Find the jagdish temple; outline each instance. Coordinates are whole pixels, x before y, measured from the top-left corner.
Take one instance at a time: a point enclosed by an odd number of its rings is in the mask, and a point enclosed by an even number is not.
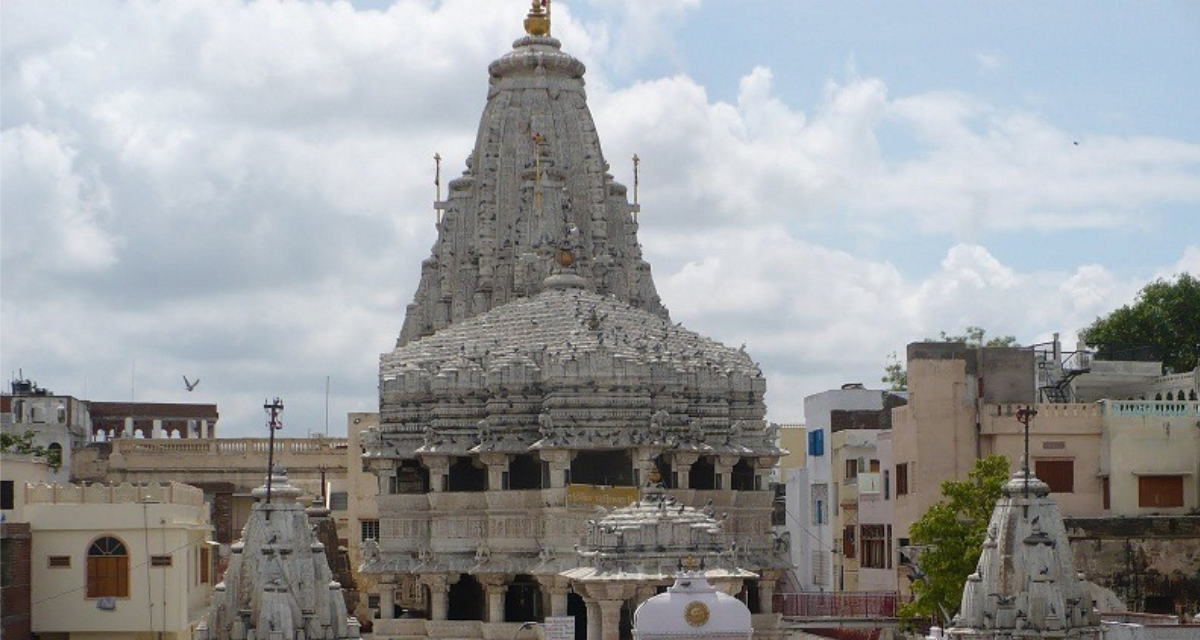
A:
[[[786,562],[770,529],[772,497],[766,478],[782,454],[765,419],[765,378],[745,350],[728,347],[670,321],[637,239],[639,206],[609,171],[583,89],[585,67],[550,35],[549,4],[536,1],[512,50],[490,64],[486,104],[465,170],[435,202],[438,234],[393,351],[380,356],[380,427],[364,433],[365,462],[379,480],[379,541],[365,546],[363,572],[374,575],[384,598],[393,600],[374,630],[377,637],[492,637],[525,622],[572,617],[578,638],[614,640],[629,636],[637,606],[673,586],[685,558],[713,560],[688,574],[747,604],[759,636],[772,637],[771,594]]]

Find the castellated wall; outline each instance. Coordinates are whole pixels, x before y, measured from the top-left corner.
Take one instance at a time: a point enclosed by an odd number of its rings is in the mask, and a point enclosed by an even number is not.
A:
[[[1110,590],[1123,601],[1128,610],[1194,616],[1200,608],[1200,516],[1147,516],[1141,517],[1064,518],[1077,569],[1090,581]]]

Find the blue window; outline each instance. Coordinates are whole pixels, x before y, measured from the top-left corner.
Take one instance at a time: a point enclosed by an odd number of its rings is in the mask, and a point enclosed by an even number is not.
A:
[[[823,456],[824,452],[824,438],[823,429],[817,429],[808,433],[808,455],[813,456]]]

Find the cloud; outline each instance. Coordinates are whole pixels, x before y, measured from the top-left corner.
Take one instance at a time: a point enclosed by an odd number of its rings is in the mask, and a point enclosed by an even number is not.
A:
[[[167,4],[4,2],[0,50],[0,192],[2,217],[0,370],[23,370],[57,392],[96,399],[218,402],[223,435],[260,433],[262,398],[284,396],[286,423],[301,431],[323,429],[325,376],[331,377],[330,416],[336,433],[345,412],[375,408],[377,355],[392,347],[433,237],[433,153],[444,156],[443,181],[455,176],[470,150],[486,96],[487,67],[519,34],[519,18],[505,2],[400,0],[379,11],[356,11],[348,3],[293,3],[184,0]],[[1096,230],[1135,230],[1148,238],[1180,223],[1170,208],[1200,202],[1200,145],[1176,139],[1093,132],[1070,136],[1043,116],[992,105],[961,91],[897,94],[883,77],[829,78],[815,104],[796,106],[780,97],[770,65],[747,66],[733,101],[717,100],[679,64],[619,85],[615,80],[677,55],[675,24],[701,7],[699,2],[597,4],[585,23],[578,5],[555,3],[555,35],[589,66],[589,99],[612,172],[628,183],[633,152],[641,156],[641,239],[666,305],[684,325],[735,346],[743,342],[768,372],[770,417],[794,421],[803,396],[853,380],[874,385],[887,355],[910,341],[975,324],[1026,342],[1056,330],[1071,331],[1130,299],[1152,274],[1200,270],[1200,248],[1148,258],[1137,272],[1106,266],[1102,250],[1084,263],[1048,267],[994,246],[996,234],[1029,234],[1067,241]],[[192,395],[181,390],[183,373],[205,380]]]
[[[981,72],[985,73],[995,71],[1003,67],[1004,61],[1001,55],[994,53],[977,53],[975,57]]]

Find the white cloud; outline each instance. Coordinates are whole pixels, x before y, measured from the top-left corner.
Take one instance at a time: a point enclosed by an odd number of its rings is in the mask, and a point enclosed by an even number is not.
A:
[[[383,11],[356,12],[346,3],[254,3],[192,0],[162,4],[4,2],[2,54],[2,355],[4,371],[21,368],[58,392],[123,400],[135,384],[140,400],[220,402],[224,434],[258,432],[262,398],[283,394],[293,423],[312,430],[323,411],[325,375],[333,378],[332,418],[336,430],[345,411],[373,408],[378,353],[391,348],[433,237],[433,152],[444,156],[443,181],[454,177],[470,149],[486,93],[486,66],[518,36],[520,16],[506,2],[398,2]],[[883,78],[828,80],[817,104],[796,107],[778,96],[770,66],[749,66],[733,102],[717,101],[694,79],[680,72],[613,87],[609,79],[676,51],[672,24],[700,7],[696,0],[648,3],[597,4],[600,19],[582,24],[567,3],[555,3],[555,36],[589,65],[589,98],[613,174],[630,177],[632,153],[642,157],[642,239],[666,305],[687,327],[748,348],[769,373],[771,418],[796,420],[803,396],[847,381],[876,382],[887,354],[914,340],[976,325],[1026,341],[1054,330],[1071,331],[1132,298],[1148,275],[1200,270],[1200,248],[1149,258],[1141,273],[1120,272],[1096,261],[1052,269],[1006,257],[987,242],[993,233],[1053,235],[1101,229],[1157,230],[1160,208],[1200,202],[1200,144],[1162,138],[1085,132],[1078,140],[1040,116],[991,105],[959,91],[895,95]],[[205,380],[196,394],[182,392],[182,373]],[[915,141],[904,151],[889,146],[896,138]]]

